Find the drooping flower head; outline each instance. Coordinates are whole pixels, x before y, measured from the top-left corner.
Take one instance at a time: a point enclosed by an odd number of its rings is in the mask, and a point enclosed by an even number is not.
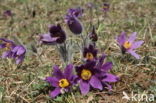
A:
[[[13,58],[16,60],[16,64],[18,64],[22,63],[25,57],[26,50],[24,46],[20,45],[16,45],[18,46],[14,47],[14,49],[12,49],[13,54],[12,57]]]
[[[141,58],[140,57],[135,51],[135,49],[139,48],[143,43],[145,41],[135,41],[137,33],[135,32],[132,33],[129,38],[126,37],[126,33],[124,32],[123,32],[117,37],[117,41],[122,51],[122,53],[126,53],[124,52],[129,53],[137,59]]]
[[[50,96],[53,98],[54,98],[60,94],[64,92],[66,92],[70,91],[72,86],[76,83],[75,81],[76,77],[77,76],[73,75],[73,66],[74,65],[71,64],[67,65],[63,73],[62,71],[61,71],[58,66],[54,66],[53,68],[53,72],[52,76],[48,77],[47,76],[45,80],[49,83],[50,83],[51,86],[55,88],[52,92],[51,90]]]
[[[59,44],[64,43],[66,39],[66,35],[64,31],[59,24],[57,25],[51,25],[49,28],[49,33],[40,35],[40,39],[41,43],[46,44],[54,44],[58,43]]]
[[[98,77],[100,73],[100,69],[95,68],[96,64],[96,62],[94,61],[87,61],[86,64],[83,64],[79,66],[74,67],[76,68],[76,73],[77,71],[79,85],[81,93],[85,95],[89,92],[90,88],[90,86],[97,89],[102,90],[103,88],[101,81]]]
[[[94,42],[96,42],[98,39],[98,37],[95,30],[95,29],[94,25],[92,31],[89,35],[89,38]]]
[[[53,25],[52,24],[49,28],[49,30],[51,37],[55,38],[59,38],[55,41],[58,43],[63,43],[66,39],[66,35],[64,31],[61,27],[59,23],[57,26]]]
[[[67,14],[70,15],[72,15],[78,18],[82,16],[83,13],[83,9],[80,7],[76,7],[78,8],[71,8],[69,9]]]
[[[10,40],[4,38],[0,38],[0,41],[3,43],[0,43],[0,49],[3,49],[4,51],[1,57],[4,58],[11,57],[13,53],[12,52],[13,48],[16,46],[14,42]]]
[[[81,34],[83,29],[82,25],[76,16],[67,14],[65,17],[65,21],[67,24],[71,32],[75,34]]]
[[[110,5],[108,3],[104,3],[103,6],[103,11],[105,12],[109,11]]]
[[[97,52],[99,51],[95,48],[96,47],[90,44],[89,46],[84,48],[83,53],[83,57],[87,60],[93,60],[97,58]]]

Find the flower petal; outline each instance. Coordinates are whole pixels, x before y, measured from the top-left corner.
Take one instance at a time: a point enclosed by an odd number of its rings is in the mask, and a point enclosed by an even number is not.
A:
[[[25,53],[26,51],[26,49],[22,46],[21,45],[17,52],[17,55],[21,55]]]
[[[16,63],[17,64],[23,63],[21,62],[23,61],[25,56],[23,55],[18,57],[17,56]]]
[[[79,80],[78,76],[76,75],[72,75],[70,79],[70,83],[74,85],[77,84],[77,83]]]
[[[101,68],[102,71],[107,72],[109,72],[107,71],[111,69],[113,64],[111,63],[113,62],[108,62],[104,64]]]
[[[7,47],[5,45],[5,44],[0,44],[0,49]]]
[[[61,79],[64,77],[63,73],[62,72],[56,64],[53,68],[54,70],[53,74],[56,78]]]
[[[80,81],[80,88],[81,94],[85,95],[89,92],[90,88],[90,86],[88,82],[81,80]]]
[[[6,39],[4,38],[0,38],[0,40],[1,40],[8,43],[14,44],[15,43],[11,40]]]
[[[51,90],[50,97],[54,98],[60,94],[61,93],[60,90],[62,88],[55,88],[52,92]]]
[[[119,78],[117,76],[107,73],[105,74],[105,78],[101,81],[106,82],[114,82],[118,81]]]
[[[46,81],[52,85],[54,87],[59,87],[58,83],[58,79],[54,77],[46,77],[45,80]]]
[[[12,53],[11,51],[7,51],[3,53],[1,57],[4,58],[11,57]]]
[[[133,32],[130,36],[127,41],[130,41],[128,42],[133,43],[136,38],[137,33],[135,32]]]
[[[14,53],[16,54],[14,55],[19,55],[17,56],[22,55],[26,52],[26,49],[21,45],[17,45],[19,46],[14,47],[12,51]]]
[[[94,67],[96,64],[96,62],[94,61],[89,61],[85,64],[85,68],[90,69],[94,68]]]
[[[118,42],[120,46],[123,45],[124,41],[125,43],[126,37],[126,33],[124,32],[122,32],[121,35],[120,34],[117,38],[117,42]]]
[[[144,42],[145,41],[136,41],[138,42],[134,42],[131,48],[131,49],[135,49],[140,47]]]
[[[137,59],[140,59],[140,56],[136,53],[135,52],[135,51],[130,49],[129,51],[128,49],[128,53],[129,53]]]
[[[17,52],[20,47],[18,46],[17,46],[13,48],[12,51],[13,52]]]
[[[100,80],[98,78],[94,76],[92,76],[89,82],[93,88],[96,88],[102,90],[103,88],[103,87]]]
[[[40,36],[40,39],[41,43],[50,44],[55,44],[57,39],[59,38],[57,37],[51,37],[51,35],[49,34],[44,34]]]
[[[71,64],[67,65],[65,69],[64,74],[67,79],[71,79],[70,78],[72,74],[73,66],[74,65]]]
[[[97,69],[100,69],[103,63],[106,56],[105,54],[101,54],[103,55],[100,57],[96,66]]]
[[[81,17],[83,12],[83,9],[79,7],[75,8],[72,8],[68,9],[68,15],[74,15],[76,17]]]

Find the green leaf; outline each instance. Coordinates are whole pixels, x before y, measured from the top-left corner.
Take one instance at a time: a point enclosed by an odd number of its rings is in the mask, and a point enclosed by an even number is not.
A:
[[[58,96],[55,100],[54,98],[55,101],[62,102],[63,101],[63,97],[62,96]]]

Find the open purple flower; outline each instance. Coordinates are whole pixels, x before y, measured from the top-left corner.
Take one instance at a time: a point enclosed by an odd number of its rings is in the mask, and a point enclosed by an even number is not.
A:
[[[50,82],[51,86],[55,88],[52,92],[51,90],[50,96],[53,98],[54,98],[60,94],[64,92],[67,92],[71,90],[72,84],[73,86],[76,82],[75,83],[76,76],[72,74],[73,70],[73,66],[74,65],[70,64],[68,65],[67,65],[64,71],[65,72],[61,72],[61,71],[58,66],[54,66],[53,68],[54,70],[52,76],[53,77],[46,77],[45,81],[46,80],[49,84]]]
[[[16,64],[18,64],[22,63],[25,57],[26,50],[25,47],[21,45],[18,45],[12,49],[13,54],[12,57],[13,58],[16,60]]]
[[[83,9],[79,7],[75,8],[70,8],[68,11],[68,15],[72,15],[78,18],[79,17],[81,17],[83,13]]]
[[[105,12],[109,11],[110,5],[108,3],[104,3],[103,6],[103,11]]]
[[[2,43],[0,43],[0,49],[4,49],[4,51],[1,57],[4,58],[10,57],[8,58],[12,57],[13,52],[12,51],[15,46],[16,46],[14,42],[10,40],[8,40],[4,38],[0,38],[0,41],[2,41]]]
[[[83,55],[83,57],[87,60],[93,60],[97,58],[97,51],[98,53],[97,49],[94,48],[96,47],[90,44],[89,46],[84,48]]]
[[[94,42],[96,42],[98,39],[98,37],[95,31],[95,27],[93,26],[92,32],[89,34],[89,38]]]
[[[40,35],[40,39],[41,43],[46,44],[54,44],[58,43],[59,44],[64,43],[66,39],[66,35],[64,31],[59,24],[57,25],[51,25],[49,28],[49,33]]]
[[[124,32],[122,32],[121,35],[120,34],[117,38],[117,41],[122,51],[122,53],[126,53],[125,52],[129,53],[137,59],[141,58],[140,57],[135,51],[135,49],[139,48],[143,43],[145,41],[135,41],[136,37],[136,34],[138,33],[134,32],[132,33],[129,38],[126,37],[126,33]]]
[[[76,16],[67,14],[65,17],[65,21],[67,24],[71,32],[75,34],[81,34],[83,29],[82,26],[82,25]]]
[[[26,51],[26,49],[21,45],[16,45],[13,41],[2,38],[0,38],[0,42],[1,40],[2,42],[0,45],[0,49],[4,49],[4,51],[1,57],[4,58],[12,58],[16,60],[16,64],[20,64],[24,59]]]
[[[102,82],[101,81],[98,76],[99,76],[100,72],[100,69],[95,68],[96,64],[96,62],[94,61],[90,61],[86,62],[86,64],[82,64],[82,65],[76,67],[76,71],[78,76],[78,80],[80,87],[79,85],[81,93],[85,95],[89,92],[90,88],[90,86],[97,89],[102,90],[103,88]]]

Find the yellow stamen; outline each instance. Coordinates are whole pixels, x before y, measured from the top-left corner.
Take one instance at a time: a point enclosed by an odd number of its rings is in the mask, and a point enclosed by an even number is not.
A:
[[[70,83],[69,82],[67,79],[63,79],[59,80],[59,86],[62,88],[68,87]]]
[[[84,80],[89,80],[90,79],[92,75],[91,71],[87,69],[83,69],[81,73],[81,78]]]
[[[124,48],[128,49],[133,45],[128,41],[126,41],[123,45]]]
[[[6,50],[10,50],[12,45],[11,43],[5,43],[6,49]]]
[[[93,54],[92,53],[88,53],[87,52],[86,57],[88,60],[93,60],[94,58]]]
[[[103,8],[106,9],[109,7],[106,5],[104,5]]]

